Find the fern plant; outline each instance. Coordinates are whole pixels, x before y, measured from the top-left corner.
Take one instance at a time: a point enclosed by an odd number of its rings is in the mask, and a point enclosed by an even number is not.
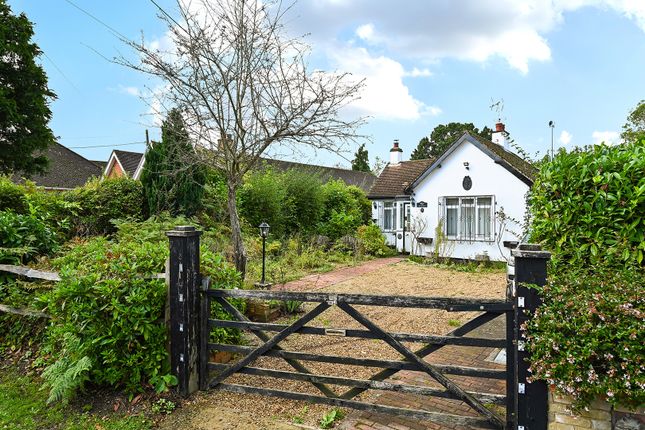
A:
[[[89,378],[89,373],[92,367],[92,362],[90,358],[82,353],[81,343],[79,338],[70,333],[66,333],[63,340],[64,347],[58,360],[47,367],[43,372],[42,376],[45,380],[44,388],[46,387],[50,389],[49,396],[46,403],[62,401],[66,405],[78,390],[82,389],[85,383]]]

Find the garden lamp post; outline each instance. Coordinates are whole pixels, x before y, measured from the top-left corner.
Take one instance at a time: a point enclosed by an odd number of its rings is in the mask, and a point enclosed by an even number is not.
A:
[[[262,238],[262,274],[260,283],[256,285],[261,288],[265,288],[271,285],[267,284],[265,280],[265,276],[266,246],[266,238],[268,237],[270,226],[266,222],[262,222],[259,226],[260,231],[260,235]]]

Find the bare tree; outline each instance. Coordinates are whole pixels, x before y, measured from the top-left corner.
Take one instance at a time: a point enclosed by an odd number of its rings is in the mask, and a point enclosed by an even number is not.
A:
[[[416,216],[411,216],[410,228],[410,232],[413,237],[413,241],[416,253],[420,253],[422,245],[420,242],[420,239],[425,232],[428,226],[428,221],[426,216],[420,214]],[[414,252],[411,253],[414,254]]]
[[[122,57],[117,62],[160,79],[164,82],[162,106],[178,107],[185,117],[187,130],[195,142],[199,160],[224,172],[228,187],[228,201],[235,265],[240,272],[245,273],[246,258],[235,196],[246,172],[257,164],[262,154],[272,145],[286,145],[297,151],[304,147],[340,152],[348,142],[359,140],[357,131],[364,118],[344,120],[338,111],[357,98],[363,82],[353,80],[345,73],[327,73],[307,70],[310,49],[301,39],[287,36],[282,23],[290,7],[283,7],[280,1],[238,0],[177,0],[178,19],[160,9],[159,17],[167,24],[171,48],[164,51],[144,42],[125,41],[138,53],[138,61],[133,61]]]

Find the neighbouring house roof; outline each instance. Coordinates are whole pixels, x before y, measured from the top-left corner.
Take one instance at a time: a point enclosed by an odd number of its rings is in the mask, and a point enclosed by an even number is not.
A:
[[[368,194],[368,198],[372,199],[391,198],[406,194],[410,185],[432,165],[435,159],[423,159],[419,160],[403,161],[397,164],[388,164],[375,181]]]
[[[82,186],[92,177],[100,177],[102,172],[101,167],[73,151],[58,143],[52,143],[45,151],[45,155],[49,160],[49,164],[46,173],[42,174],[32,175],[29,179],[39,186],[54,190],[67,190]]]
[[[95,160],[89,160],[93,163],[100,167],[103,172],[107,166],[108,162],[107,161]]]
[[[455,143],[445,150],[441,156],[436,159],[429,167],[410,184],[410,188],[415,187],[436,168],[441,166],[441,163],[460,145],[465,141],[474,145],[500,165],[509,171],[528,186],[532,185],[537,172],[536,168],[513,152],[507,150],[503,147],[484,138],[465,132]]]
[[[113,152],[121,166],[130,178],[133,178],[138,167],[141,162],[144,155],[143,153],[131,152],[130,151],[114,150]]]
[[[339,168],[308,164],[265,158],[260,158],[260,168],[265,168],[268,166],[281,171],[285,171],[291,169],[296,169],[306,171],[319,176],[324,183],[333,179],[338,179],[342,180],[349,185],[354,185],[368,192],[370,188],[376,179],[376,176],[371,173],[362,172]],[[117,163],[129,177],[137,179],[142,168],[145,160],[144,154],[140,153],[126,151],[114,150],[109,160],[105,169],[105,176],[109,177],[115,163]]]
[[[262,158],[259,165],[269,166],[282,171],[293,169],[309,172],[313,174],[319,175],[320,179],[324,182],[331,180],[342,180],[348,185],[353,185],[358,187],[367,193],[370,189],[377,178],[375,175],[369,172],[364,172],[332,167],[300,163],[266,158]]]

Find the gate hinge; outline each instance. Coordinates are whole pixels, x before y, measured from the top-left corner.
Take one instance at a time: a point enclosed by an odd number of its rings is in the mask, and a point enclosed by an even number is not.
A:
[[[525,394],[525,383],[518,383],[518,393],[521,394]]]

